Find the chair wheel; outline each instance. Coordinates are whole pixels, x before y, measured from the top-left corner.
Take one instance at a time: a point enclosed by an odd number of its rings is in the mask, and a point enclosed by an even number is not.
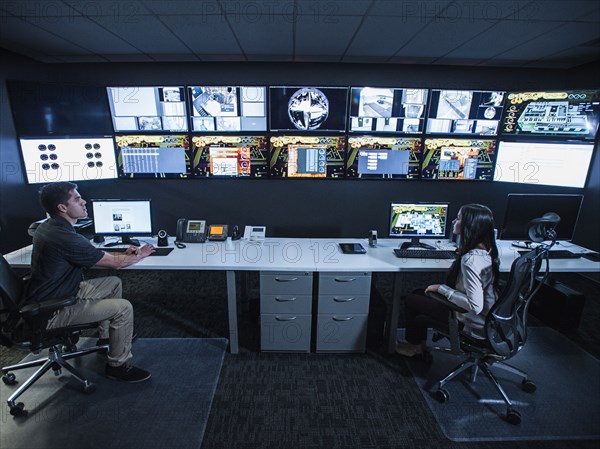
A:
[[[2,381],[7,385],[13,385],[17,384],[17,382],[16,377],[14,373],[8,373],[2,376]]]
[[[27,410],[24,410],[24,403],[20,402],[13,405],[15,406],[10,407],[10,414],[13,416],[25,416],[28,414]]]
[[[444,389],[438,389],[435,393],[435,399],[439,401],[440,403],[444,403],[448,401],[450,399],[450,395],[448,391]]]
[[[519,412],[515,410],[509,409],[505,417],[506,421],[514,425],[519,425],[521,422],[521,416]]]
[[[96,390],[96,385],[93,383],[89,383],[83,387],[83,390],[85,394],[91,394],[95,392]]]
[[[522,387],[523,391],[528,392],[526,393],[531,393],[535,392],[537,388],[535,383],[527,379],[524,379],[522,382]]]

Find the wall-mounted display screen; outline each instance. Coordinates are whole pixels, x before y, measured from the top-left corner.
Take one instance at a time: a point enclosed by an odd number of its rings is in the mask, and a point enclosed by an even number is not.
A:
[[[428,94],[427,89],[354,87],[351,90],[349,132],[379,132],[409,134],[422,133]]]
[[[346,131],[347,101],[348,88],[326,87],[269,87],[270,127],[271,131],[284,131],[305,132],[314,131],[318,132],[327,131],[342,132]]]
[[[442,90],[432,90],[431,95],[426,130],[430,134],[454,134],[497,135],[499,125],[502,115],[505,92],[495,91]]]
[[[187,135],[120,135],[115,137],[117,152],[117,165],[119,177],[134,178],[184,178],[190,174],[189,149],[189,139]]]
[[[196,177],[243,177],[262,178],[268,176],[268,157],[267,140],[265,136],[232,136],[205,135],[192,137],[192,174]]]
[[[184,88],[180,86],[165,87],[107,87],[108,95],[113,122],[115,132],[133,131],[150,132],[179,132],[188,130],[185,103]]]
[[[52,83],[40,83],[8,80],[7,85],[16,131],[20,137],[34,137],[51,136],[60,137],[101,136],[113,133],[110,117],[110,111],[104,87],[94,86],[56,84]]]
[[[334,136],[272,136],[270,140],[271,151],[270,156],[270,176],[279,178],[283,177],[296,178],[340,178],[344,177],[345,143],[345,138]]]
[[[267,131],[266,108],[266,88],[254,86],[192,86],[188,88],[190,93],[192,130],[199,132],[224,132]]]
[[[348,138],[348,154],[346,166],[346,176],[353,178],[378,179],[390,178],[399,179],[419,179],[422,153],[422,138],[361,136]]]
[[[449,179],[472,180],[493,180],[494,164],[496,156],[496,140],[458,139],[441,139],[426,139],[424,143],[424,149],[421,175],[421,179]]]
[[[511,142],[501,141],[499,144],[494,177],[496,181],[584,188],[594,148],[592,143],[580,143],[566,142],[562,143],[532,142]]]
[[[67,138],[19,139],[28,183],[44,183],[60,181],[88,181],[117,178],[114,143],[112,137],[91,137],[85,138],[71,139]]]
[[[579,91],[525,92],[508,93],[506,112],[502,124],[502,131],[503,135],[536,136],[560,136],[587,139],[594,139],[598,129],[600,117],[600,90]]]

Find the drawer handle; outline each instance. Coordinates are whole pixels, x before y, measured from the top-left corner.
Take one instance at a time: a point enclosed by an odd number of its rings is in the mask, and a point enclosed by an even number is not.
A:
[[[284,298],[276,297],[275,300],[279,302],[287,302],[294,301],[298,298],[295,297],[291,298]]]
[[[353,319],[353,317],[351,316],[341,317],[337,316],[333,316],[333,320],[336,321],[348,321]]]
[[[354,300],[357,299],[353,297],[347,298],[337,297],[335,297],[333,298],[335,302],[349,302]]]
[[[274,279],[278,282],[289,282],[298,280],[298,277],[290,278],[281,278],[277,277]]]
[[[283,317],[277,316],[275,317],[277,321],[291,321],[296,320],[297,317],[296,316],[290,317]]]
[[[356,278],[334,278],[336,282],[352,282],[356,280]]]

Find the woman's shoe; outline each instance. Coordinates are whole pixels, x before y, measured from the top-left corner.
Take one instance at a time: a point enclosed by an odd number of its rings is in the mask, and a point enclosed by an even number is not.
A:
[[[419,344],[413,344],[406,342],[397,342],[395,352],[400,355],[407,357],[413,357],[422,353],[422,346]]]

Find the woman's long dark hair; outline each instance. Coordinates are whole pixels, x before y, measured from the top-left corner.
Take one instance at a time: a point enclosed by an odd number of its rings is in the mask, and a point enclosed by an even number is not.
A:
[[[458,256],[449,269],[446,280],[446,284],[454,288],[456,284],[461,265],[461,257],[468,252],[482,245],[490,254],[492,261],[492,268],[494,289],[498,291],[499,273],[499,255],[494,236],[494,220],[492,212],[488,207],[478,204],[469,204],[461,207],[460,212],[461,216],[460,231],[460,242],[457,251]]]

